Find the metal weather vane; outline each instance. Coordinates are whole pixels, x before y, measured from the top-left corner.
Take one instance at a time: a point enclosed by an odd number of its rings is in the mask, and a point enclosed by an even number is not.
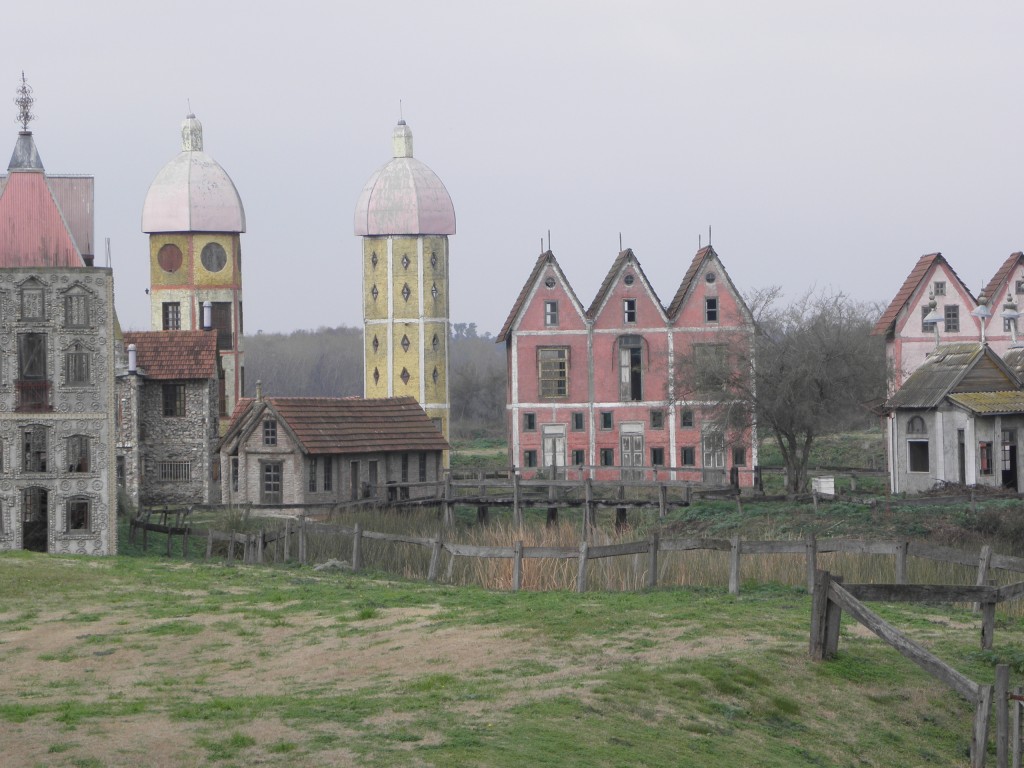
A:
[[[28,125],[36,116],[30,111],[34,103],[33,90],[27,83],[24,72],[22,72],[21,83],[20,87],[16,91],[17,95],[14,101],[15,105],[20,109],[16,121],[22,125],[22,131],[28,131]]]

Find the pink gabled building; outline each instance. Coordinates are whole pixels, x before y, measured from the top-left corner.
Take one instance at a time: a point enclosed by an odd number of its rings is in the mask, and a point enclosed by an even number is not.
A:
[[[972,314],[978,307],[978,302],[941,253],[922,255],[876,324],[872,334],[885,336],[887,362],[889,366],[890,394],[898,390],[904,381],[922,364],[938,342],[976,341],[980,338],[981,328],[979,318]],[[938,320],[932,324],[925,320],[935,310]]]
[[[698,250],[669,307],[664,307],[631,249],[618,254],[590,306],[584,309],[551,251],[540,254],[496,341],[506,343],[508,369],[507,411],[510,461],[526,475],[577,466],[596,479],[663,477],[716,484],[735,483],[752,486],[757,458],[754,425],[722,428],[720,398],[696,393],[690,384],[701,377],[687,374],[696,361],[712,369],[737,353],[747,361],[752,350],[753,328],[752,316],[711,246]]]

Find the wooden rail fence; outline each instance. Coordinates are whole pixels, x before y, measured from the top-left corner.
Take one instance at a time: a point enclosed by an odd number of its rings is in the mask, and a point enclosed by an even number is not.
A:
[[[1009,689],[1009,665],[997,665],[994,685],[979,684],[950,666],[865,606],[862,601],[948,603],[982,601],[987,606],[1024,595],[1024,581],[1002,587],[888,584],[843,584],[841,578],[824,571],[816,571],[813,591],[809,651],[812,660],[824,661],[834,658],[838,650],[841,617],[843,610],[897,651],[968,701],[975,708],[970,749],[971,768],[984,768],[986,759],[990,720],[993,706],[996,712],[996,768],[1022,768],[1021,731],[1021,708],[1024,688]],[[987,612],[983,621],[982,644],[984,648],[992,648],[992,625]]]

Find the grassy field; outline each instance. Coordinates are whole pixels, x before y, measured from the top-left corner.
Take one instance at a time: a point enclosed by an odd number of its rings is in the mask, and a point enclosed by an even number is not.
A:
[[[807,659],[809,597],[799,588],[747,584],[738,598],[719,588],[666,589],[640,593],[496,592],[294,567],[229,567],[138,556],[92,559],[13,553],[0,556],[0,737],[4,766],[522,766],[961,766],[967,763],[971,708],[855,624],[844,623],[839,660],[822,664]],[[1024,624],[1013,618],[999,620],[995,653],[979,652],[977,616],[961,609],[883,606],[883,615],[977,681],[991,681],[996,660],[1015,663],[1014,680],[1024,668]]]

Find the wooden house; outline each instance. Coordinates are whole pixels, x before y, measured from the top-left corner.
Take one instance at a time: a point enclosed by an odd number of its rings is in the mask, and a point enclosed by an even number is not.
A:
[[[685,385],[687,371],[698,374],[717,370],[731,354],[750,361],[754,328],[750,313],[715,251],[709,246],[698,250],[670,304],[664,307],[631,249],[618,254],[589,307],[583,306],[551,251],[540,254],[496,341],[506,344],[508,372],[507,408],[510,461],[528,475],[542,471],[560,473],[573,466],[597,479],[661,477],[720,484],[733,480],[751,486],[757,457],[753,425],[725,428],[720,418],[721,392]]]
[[[224,503],[293,507],[334,504],[362,499],[410,496],[409,484],[436,482],[443,476],[443,453],[449,447],[436,425],[413,398],[339,398],[263,397],[257,384],[257,397],[239,400],[220,448]]]

